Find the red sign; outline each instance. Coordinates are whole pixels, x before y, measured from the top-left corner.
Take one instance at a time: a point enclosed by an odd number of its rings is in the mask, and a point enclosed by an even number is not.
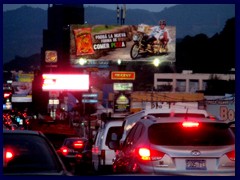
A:
[[[135,80],[135,72],[120,71],[114,71],[112,72],[111,73],[111,79],[114,80]]]

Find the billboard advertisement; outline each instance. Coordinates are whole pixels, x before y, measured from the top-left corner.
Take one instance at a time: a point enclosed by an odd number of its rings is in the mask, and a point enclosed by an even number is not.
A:
[[[175,62],[176,37],[176,28],[173,26],[166,26],[164,31],[160,29],[159,25],[151,26],[146,24],[132,25],[84,25],[72,24],[70,27],[70,57],[71,65],[75,67],[83,67],[96,66],[110,62],[117,62],[119,59],[123,61],[151,61],[157,58],[160,60]],[[85,64],[81,63],[84,58],[86,60]]]
[[[121,113],[130,112],[131,99],[130,96],[132,95],[125,93],[117,93],[119,94],[114,94],[114,112]]]
[[[206,110],[213,115],[223,120],[234,121],[235,121],[235,97],[232,95],[228,96],[230,97],[224,96],[205,96],[206,100]]]
[[[32,102],[32,83],[34,76],[34,74],[16,74],[15,76],[16,76],[15,81],[12,82],[13,93],[12,96],[12,102]]]

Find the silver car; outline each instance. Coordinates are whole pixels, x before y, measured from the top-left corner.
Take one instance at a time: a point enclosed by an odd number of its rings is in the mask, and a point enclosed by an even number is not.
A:
[[[230,123],[214,119],[189,117],[176,117],[156,118],[152,116],[149,116],[138,121],[131,130],[125,140],[121,148],[117,152],[116,157],[113,163],[113,171],[116,173],[144,173],[162,175],[175,175],[210,176],[235,176],[235,136],[230,127]],[[118,145],[110,145],[110,147],[116,150]]]

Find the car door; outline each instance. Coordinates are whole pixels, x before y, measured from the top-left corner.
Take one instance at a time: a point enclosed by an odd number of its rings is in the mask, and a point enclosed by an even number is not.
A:
[[[129,133],[124,143],[122,150],[122,159],[124,166],[125,170],[123,171],[128,172],[132,172],[134,164],[136,161],[136,153],[135,148],[136,150],[136,145],[139,139],[142,132],[143,126],[141,123],[137,123],[132,129]]]

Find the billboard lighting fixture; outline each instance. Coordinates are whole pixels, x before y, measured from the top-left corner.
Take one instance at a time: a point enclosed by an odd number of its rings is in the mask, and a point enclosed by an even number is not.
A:
[[[153,63],[155,67],[158,67],[160,64],[160,60],[157,58],[153,60]]]
[[[121,59],[118,59],[117,61],[118,65],[121,65],[121,61],[122,63]]]
[[[79,60],[79,64],[83,66],[83,65],[87,63],[87,60],[83,58],[80,58]]]

